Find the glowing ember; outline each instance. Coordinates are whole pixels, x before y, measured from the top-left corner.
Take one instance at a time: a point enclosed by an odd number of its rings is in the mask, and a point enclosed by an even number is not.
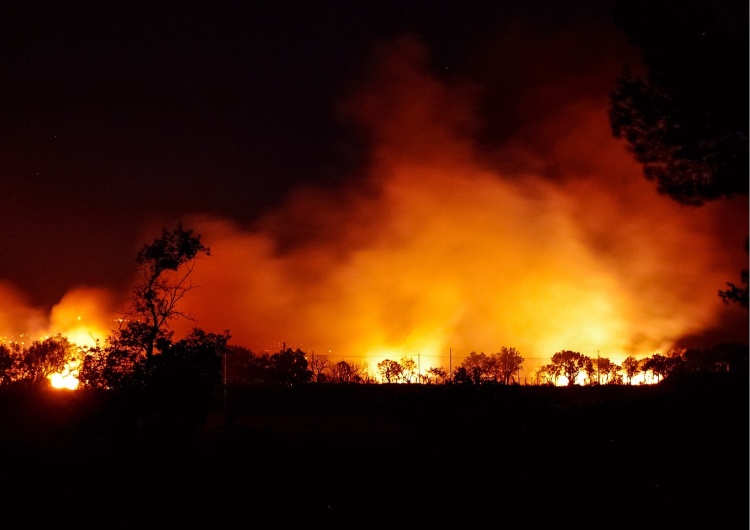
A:
[[[78,368],[79,362],[75,361],[74,362],[68,363],[63,371],[59,373],[52,374],[48,377],[53,388],[73,390],[77,389],[79,385],[78,374]]]

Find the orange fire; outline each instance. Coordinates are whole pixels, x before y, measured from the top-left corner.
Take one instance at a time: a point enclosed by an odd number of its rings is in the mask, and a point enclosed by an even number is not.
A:
[[[49,376],[50,384],[53,388],[73,390],[77,389],[79,385],[78,374],[78,365],[80,364],[77,360],[70,363],[67,363],[65,368],[62,372],[54,373]]]
[[[514,346],[526,360],[520,378],[529,378],[558,351],[567,349],[620,362],[628,355],[643,358],[733,321],[735,333],[721,335],[722,340],[747,340],[747,314],[723,304],[716,293],[748,263],[742,245],[748,226],[747,200],[728,201],[690,209],[657,194],[623,146],[613,139],[607,120],[608,93],[586,93],[576,81],[577,91],[558,90],[572,95],[552,108],[548,89],[527,92],[522,109],[545,108],[513,139],[491,149],[479,146],[473,135],[479,121],[471,90],[444,83],[428,73],[426,53],[417,42],[407,40],[381,52],[364,87],[341,108],[370,130],[373,142],[367,181],[335,189],[297,188],[283,206],[251,226],[239,226],[229,219],[195,216],[183,219],[211,248],[211,256],[197,264],[190,279],[201,288],[189,292],[183,309],[197,320],[175,322],[178,335],[194,325],[211,332],[229,331],[233,342],[257,352],[278,350],[282,343],[314,353],[374,367],[383,359],[418,358],[422,374],[431,367],[455,368],[471,351],[491,353]],[[60,327],[76,333],[75,324],[52,312]],[[96,331],[107,330],[103,310],[97,318]],[[80,315],[79,301],[66,298]],[[599,74],[614,79],[617,69]]]
[[[690,210],[656,193],[622,145],[614,140],[608,127],[606,94],[594,100],[586,95],[557,109],[546,131],[530,130],[489,157],[478,151],[466,133],[471,123],[470,104],[461,104],[463,95],[428,75],[421,65],[421,49],[409,41],[372,69],[383,75],[347,105],[348,111],[370,127],[375,142],[369,179],[363,188],[296,190],[283,208],[247,229],[227,220],[195,216],[190,222],[212,246],[212,257],[196,266],[194,281],[201,286],[187,301],[203,329],[229,329],[234,341],[260,351],[283,341],[373,367],[387,351],[390,358],[419,357],[423,368],[456,366],[470,351],[496,352],[503,346],[516,347],[525,359],[523,376],[528,377],[557,351],[570,349],[620,362],[629,354],[639,358],[670,350],[680,338],[712,328],[724,319],[746,319],[737,308],[725,308],[716,292],[736,276],[746,259],[742,247],[747,225],[747,203],[737,200]],[[550,179],[542,169],[554,165],[556,176]]]

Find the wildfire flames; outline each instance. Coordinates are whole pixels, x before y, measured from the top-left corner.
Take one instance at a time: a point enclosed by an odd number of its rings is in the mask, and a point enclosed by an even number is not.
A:
[[[608,94],[581,93],[546,111],[543,123],[532,122],[513,139],[490,151],[479,148],[473,133],[479,122],[471,90],[446,84],[427,73],[425,49],[408,38],[379,54],[364,89],[345,102],[342,110],[370,130],[372,149],[367,179],[340,189],[308,188],[294,190],[284,205],[248,228],[226,219],[197,215],[183,219],[211,248],[211,256],[197,264],[191,277],[196,288],[184,299],[185,309],[196,321],[175,322],[178,333],[194,325],[215,332],[229,330],[233,343],[257,351],[278,350],[282,343],[316,354],[374,366],[383,359],[418,358],[421,368],[457,366],[470,351],[493,353],[503,346],[516,347],[525,359],[523,378],[564,348],[621,362],[629,354],[639,358],[668,350],[730,321],[741,322],[747,316],[721,302],[716,291],[737,277],[746,260],[742,246],[748,224],[746,200],[688,208],[656,193],[622,145],[613,139],[607,119]],[[46,329],[75,335],[71,340],[105,336],[114,313],[114,295],[95,289],[79,289],[67,295],[53,311]],[[7,313],[0,314],[0,325],[44,328],[45,318],[24,306],[21,295],[0,283]],[[546,93],[530,91],[523,102],[527,109],[544,100]],[[84,327],[68,316],[86,314]],[[745,335],[720,340],[745,340]]]

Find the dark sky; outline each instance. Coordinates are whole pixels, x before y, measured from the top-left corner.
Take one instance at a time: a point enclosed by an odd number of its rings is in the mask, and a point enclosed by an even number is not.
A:
[[[488,75],[471,62],[498,30],[521,11],[536,25],[565,20],[568,11],[581,6],[573,1],[563,13],[556,2],[467,2],[451,1],[303,2],[278,1],[74,2],[10,1],[0,5],[0,91],[3,103],[0,113],[0,168],[4,190],[0,219],[3,254],[0,276],[25,290],[34,304],[51,305],[73,284],[118,284],[142,242],[141,222],[151,216],[170,218],[198,212],[214,212],[245,223],[274,206],[300,181],[332,185],[357,177],[365,151],[353,128],[337,115],[336,105],[359,76],[373,44],[412,31],[428,42],[435,70],[444,75]],[[595,17],[607,17],[606,2],[582,10]]]
[[[199,215],[233,224],[230,231],[205,223],[217,251],[203,281],[217,296],[203,303],[218,320],[217,303],[239,315],[251,304],[260,315],[255,327],[238,336],[255,337],[262,323],[282,340],[291,318],[263,321],[270,313],[291,314],[283,299],[299,307],[313,300],[296,327],[322,344],[321,306],[332,320],[357,313],[368,288],[368,307],[378,306],[384,319],[396,306],[418,315],[413,286],[425,275],[409,268],[420,261],[394,243],[401,236],[423,255],[448,241],[466,255],[500,260],[481,274],[506,266],[492,248],[498,240],[553,267],[568,252],[593,272],[578,272],[617,293],[617,302],[596,300],[595,290],[566,268],[549,277],[587,295],[591,307],[619,308],[631,334],[628,349],[643,343],[636,327],[659,322],[653,345],[722,321],[721,308],[713,307],[694,319],[696,308],[717,303],[716,290],[739,278],[747,205],[713,206],[694,214],[655,192],[607,131],[605,102],[624,64],[638,69],[638,54],[612,22],[610,2],[502,1],[482,2],[446,1],[309,2],[273,1],[46,2],[13,0],[0,4],[0,177],[3,201],[0,210],[0,295],[6,298],[0,323],[19,305],[47,312],[73,288],[84,286],[127,292],[139,248],[180,219],[191,222]],[[500,192],[491,184],[474,198],[457,189],[429,197],[450,167],[478,175],[493,171],[505,190],[495,202],[481,202]],[[403,210],[396,190],[414,187],[401,168],[429,164],[434,186],[416,187]],[[664,307],[637,299],[662,300],[658,289],[681,264],[689,264]],[[509,272],[500,290],[527,293],[524,263]],[[379,267],[359,289],[348,288],[353,269],[363,278],[366,252]],[[349,335],[384,327],[363,312]],[[455,292],[475,300],[482,316],[481,288],[458,283]],[[400,260],[411,264],[387,274],[404,278],[403,285],[390,285],[386,272]],[[540,228],[520,247],[518,233],[530,229],[537,214]],[[444,287],[463,276],[466,267],[444,274]],[[486,211],[491,220],[475,225],[473,210]],[[471,336],[470,324],[460,324],[451,334]],[[423,234],[402,231],[410,223],[423,226]],[[692,296],[699,280],[706,299]],[[702,249],[688,257],[679,255],[685,248]],[[352,191],[371,189],[369,200]],[[486,311],[487,326],[499,317]],[[725,230],[740,219],[742,230]],[[687,309],[674,320],[675,306]],[[374,300],[389,291],[394,299]],[[445,314],[434,319],[465,319]],[[227,326],[239,330],[247,321]]]

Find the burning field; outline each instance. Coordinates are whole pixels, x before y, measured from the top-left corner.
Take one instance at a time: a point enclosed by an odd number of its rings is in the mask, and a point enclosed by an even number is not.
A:
[[[473,351],[492,353],[504,346],[517,348],[525,360],[523,378],[558,351],[567,349],[620,362],[627,356],[643,357],[675,348],[747,340],[747,313],[723,304],[716,292],[737,279],[748,258],[743,248],[748,222],[747,199],[728,200],[691,209],[656,193],[624,146],[613,138],[607,119],[608,90],[620,64],[600,57],[597,68],[542,81],[525,71],[529,86],[501,113],[517,124],[514,135],[488,143],[482,137],[487,109],[480,85],[450,82],[429,70],[429,51],[417,38],[407,37],[376,47],[363,77],[339,107],[342,116],[357,127],[368,141],[367,162],[356,178],[337,186],[304,185],[293,189],[280,206],[245,224],[209,213],[187,213],[180,218],[211,248],[211,256],[198,262],[190,277],[195,286],[180,309],[195,318],[172,323],[179,335],[193,326],[215,332],[229,331],[233,343],[257,352],[278,351],[283,344],[314,354],[373,366],[384,359],[419,358],[420,370],[454,365]],[[112,331],[130,294],[127,284],[121,290],[85,285],[70,290],[48,313],[29,304],[20,288],[3,281],[0,323],[7,341],[27,341],[61,333],[80,345],[92,345]],[[144,243],[173,219],[155,219],[142,229]]]

